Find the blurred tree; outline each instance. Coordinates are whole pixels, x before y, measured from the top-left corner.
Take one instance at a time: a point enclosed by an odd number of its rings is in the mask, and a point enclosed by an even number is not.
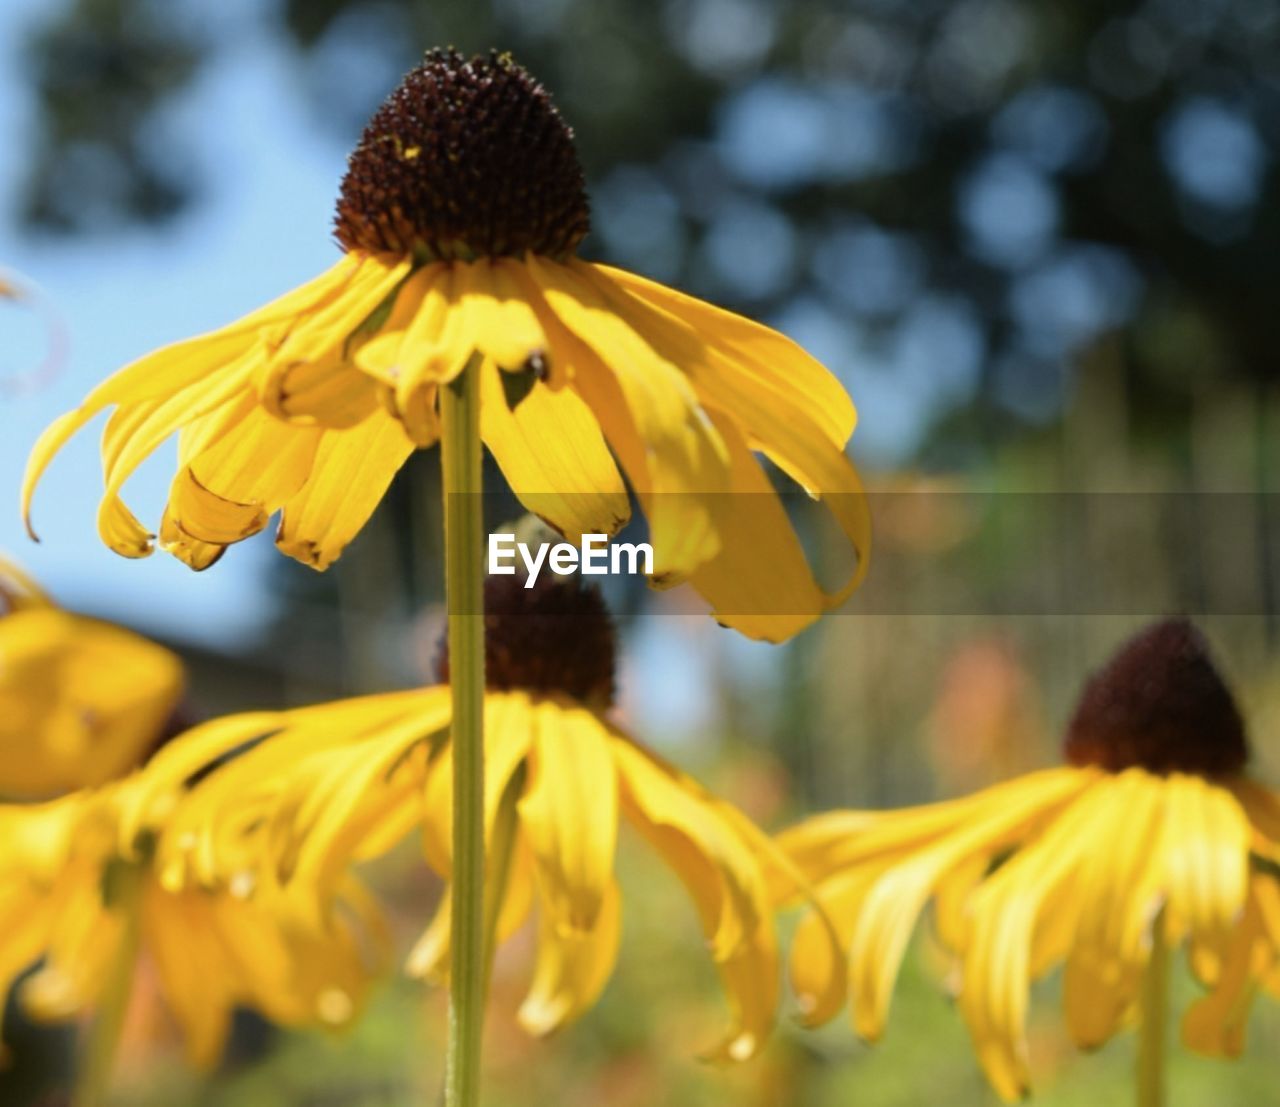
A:
[[[669,0],[658,4],[626,0],[287,0],[242,18],[246,35],[273,21],[304,57],[302,90],[344,136],[354,136],[370,109],[427,44],[509,48],[547,82],[577,127],[597,206],[593,250],[741,309],[776,318],[869,391],[897,390],[915,423],[865,435],[890,454],[910,453],[945,416],[939,457],[1060,412],[1075,361],[1104,333],[1122,334],[1121,368],[1152,419],[1181,409],[1219,378],[1273,379],[1280,318],[1271,306],[1280,283],[1280,207],[1272,164],[1280,138],[1278,9],[1260,0],[1159,0],[1023,5],[1007,0],[907,3],[896,0]],[[190,156],[157,122],[165,102],[179,92],[214,45],[180,32],[171,7],[140,0],[80,0],[51,18],[32,46],[44,145],[31,173],[27,214],[36,224],[83,232],[111,216],[149,220],[171,216],[190,200]]]
[[[75,0],[34,34],[28,56],[41,111],[26,193],[25,218],[34,225],[64,232],[92,231],[122,220],[152,221],[173,215],[193,198],[191,151],[163,126],[162,109],[190,81],[207,49],[180,33],[164,6],[125,0]]]

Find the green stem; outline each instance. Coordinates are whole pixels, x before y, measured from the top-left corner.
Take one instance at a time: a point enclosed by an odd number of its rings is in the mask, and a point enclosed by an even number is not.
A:
[[[484,906],[484,742],[483,738],[484,662],[483,577],[484,550],[479,419],[480,358],[474,355],[458,377],[440,392],[449,665],[452,700],[453,810],[453,865],[452,869],[450,1011],[445,1093],[446,1107],[478,1107],[480,1068],[486,984]]]
[[[1169,973],[1169,953],[1164,930],[1164,910],[1157,915],[1152,927],[1152,949],[1142,982],[1136,1086],[1138,1107],[1162,1107],[1165,1101],[1165,1068]]]
[[[88,1037],[71,1100],[72,1107],[102,1107],[107,1101],[116,1056],[130,999],[140,937],[138,896],[140,892],[141,872],[135,866],[122,864],[113,870],[115,905],[122,916],[122,931],[119,945],[88,1031]]]

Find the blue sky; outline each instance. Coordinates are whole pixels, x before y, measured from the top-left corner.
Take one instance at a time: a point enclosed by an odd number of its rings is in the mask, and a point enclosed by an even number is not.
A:
[[[165,555],[134,563],[108,553],[95,536],[94,515],[101,481],[97,450],[100,422],[89,428],[59,456],[42,485],[35,509],[42,544],[30,544],[18,521],[17,494],[24,461],[37,432],[111,371],[158,345],[222,324],[326,268],[337,255],[328,233],[335,190],[346,151],[304,116],[300,99],[289,90],[291,57],[268,35],[237,35],[223,46],[165,122],[169,128],[199,130],[207,199],[165,228],[69,240],[23,237],[13,223],[22,173],[21,159],[7,158],[0,168],[0,264],[33,278],[57,305],[69,327],[70,355],[56,379],[36,394],[0,397],[0,548],[17,557],[66,603],[146,629],[215,644],[235,642],[262,619],[269,601],[262,573],[271,549],[266,538],[234,548],[214,569],[197,576]],[[42,5],[33,0],[8,0],[0,9],[0,140],[7,151],[29,149],[34,116],[23,70],[22,39]],[[173,455],[169,445],[130,482],[128,497],[141,519],[155,526],[163,503]],[[0,373],[14,373],[39,356],[36,323],[10,307],[0,315],[6,335]]]

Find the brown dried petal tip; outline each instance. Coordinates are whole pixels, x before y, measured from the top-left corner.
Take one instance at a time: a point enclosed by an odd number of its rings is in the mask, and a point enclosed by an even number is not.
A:
[[[500,691],[521,690],[545,694],[560,694],[600,710],[611,704],[614,692],[616,639],[614,625],[598,589],[583,587],[577,577],[559,577],[543,572],[532,588],[525,588],[525,576],[488,576],[485,585],[485,655],[487,688]],[[449,658],[446,641],[442,642],[437,662],[437,677],[443,684],[449,681]]]
[[[1063,749],[1068,762],[1075,765],[1095,765],[1114,773],[1135,766],[1160,774],[1183,772],[1216,777],[1240,772],[1248,758],[1248,748],[1244,723],[1235,701],[1213,663],[1205,637],[1185,618],[1159,622],[1128,641],[1106,665],[1088,680],[1068,729]]]
[[[505,53],[465,59],[455,51],[432,50],[373,115],[352,155],[342,184],[335,220],[336,237],[345,249],[413,255],[424,261],[521,255],[528,251],[561,259],[570,255],[589,229],[589,203],[571,132],[543,87]]]

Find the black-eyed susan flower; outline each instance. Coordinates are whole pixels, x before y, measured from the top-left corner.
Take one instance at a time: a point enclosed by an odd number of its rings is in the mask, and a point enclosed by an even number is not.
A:
[[[148,811],[139,810],[138,777],[38,804],[0,806],[0,996],[7,995],[23,970],[40,961],[39,969],[19,984],[19,999],[32,1017],[57,1021],[89,1014],[119,1018],[138,957],[150,960],[167,1004],[183,1030],[191,1063],[206,1067],[219,1060],[236,1006],[252,1006],[284,1025],[341,1025],[353,1016],[371,973],[377,920],[359,890],[348,884],[340,892],[341,911],[335,909],[324,927],[286,923],[265,897],[250,896],[247,888],[210,888],[164,880],[152,861],[161,833],[151,817],[167,802],[154,790],[146,791]],[[123,840],[120,827],[127,820],[132,838]]]
[[[184,690],[182,665],[169,651],[128,631],[59,609],[18,567],[0,557],[0,796],[12,799],[48,798],[115,779],[137,766],[156,745]]]
[[[615,532],[629,517],[621,466],[646,512],[655,553],[653,578],[666,585],[690,580],[722,620],[756,637],[785,638],[846,597],[865,570],[869,524],[857,477],[843,451],[855,424],[855,408],[836,378],[791,341],[763,326],[632,274],[575,256],[588,228],[588,201],[571,134],[542,87],[504,54],[465,60],[454,52],[431,52],[376,112],[351,157],[338,199],[335,232],[344,254],[328,272],[227,327],[151,353],[110,378],[47,430],[33,451],[24,487],[24,512],[46,464],[71,435],[103,410],[112,409],[102,447],[105,489],[97,524],[107,546],[128,557],[150,554],[155,538],[120,498],[124,484],[145,457],[178,433],[179,465],[159,529],[159,544],[198,570],[212,564],[229,545],[260,531],[279,512],[278,547],[308,565],[326,568],[360,530],[411,451],[439,438],[438,392],[474,361],[481,376],[481,435],[519,498],[567,536]],[[764,455],[830,509],[858,552],[858,568],[834,595],[820,589],[757,453]]]
[[[932,898],[940,941],[957,956],[958,999],[982,1065],[995,1088],[1007,1100],[1026,1094],[1029,1084],[1025,1027],[1031,983],[1064,963],[1065,1020],[1080,1047],[1100,1047],[1128,1020],[1141,1022],[1143,975],[1161,970],[1162,950],[1186,943],[1192,968],[1207,990],[1183,1019],[1183,1038],[1189,1047],[1209,1054],[1238,1055],[1250,1003],[1256,991],[1280,989],[1280,797],[1244,775],[1247,751],[1244,723],[1199,634],[1185,619],[1157,624],[1131,640],[1086,686],[1064,740],[1067,767],[1034,773],[958,800],[886,813],[843,812],[819,816],[785,833],[779,842],[816,886],[848,952],[854,1020],[860,1034],[874,1040],[884,1028],[895,980],[914,924]],[[791,966],[797,988],[831,970],[817,923],[801,924]]]
[[[503,939],[537,913],[537,951],[532,983],[518,1017],[533,1034],[546,1034],[588,1009],[606,985],[615,962],[623,911],[614,865],[620,824],[630,824],[680,878],[691,897],[732,1007],[733,1027],[713,1056],[738,1059],[753,1055],[770,1031],[779,1002],[779,952],[768,887],[798,879],[786,859],[744,815],[631,738],[607,718],[614,687],[614,637],[599,595],[568,581],[543,577],[534,590],[506,577],[491,578],[486,599],[485,808],[491,941]],[[427,862],[447,880],[452,870],[450,689],[444,685],[284,712],[228,718],[197,728],[162,751],[146,775],[161,790],[230,751],[252,746],[200,787],[175,811],[159,863],[175,880],[230,881],[248,864],[250,879],[292,903],[303,918],[321,911],[352,861],[378,856],[412,831],[420,833]],[[443,974],[451,945],[448,893],[409,959],[410,971],[429,978]],[[800,996],[804,1013],[811,1020],[830,1018],[843,1003],[844,972],[831,972]]]

